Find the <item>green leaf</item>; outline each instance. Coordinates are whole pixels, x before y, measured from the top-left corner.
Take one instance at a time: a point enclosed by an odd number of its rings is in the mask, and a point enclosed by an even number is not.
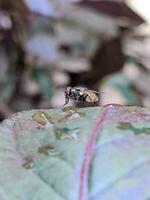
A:
[[[121,73],[117,73],[113,75],[107,77],[105,81],[105,84],[108,85],[112,86],[122,93],[122,94],[126,100],[128,105],[139,105],[139,98],[138,100],[136,92],[133,90],[132,86],[132,84],[131,80]]]
[[[150,167],[150,109],[138,107],[126,107],[115,105],[111,105],[104,107],[81,108],[81,109],[69,107],[65,109],[37,110],[21,112],[13,115],[1,123],[0,128],[0,199],[7,200],[86,200],[110,200],[134,199],[138,200],[150,198],[150,175],[149,171]]]
[[[46,95],[49,99],[52,97],[53,92],[53,88],[51,80],[50,73],[48,72],[49,71],[43,68],[41,69],[42,68],[38,69],[34,68],[32,71],[32,74],[36,81],[38,85],[41,90],[42,93]]]

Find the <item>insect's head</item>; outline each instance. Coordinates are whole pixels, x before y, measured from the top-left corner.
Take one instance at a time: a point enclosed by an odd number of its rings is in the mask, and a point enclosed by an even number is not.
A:
[[[71,88],[72,87],[67,87],[65,91],[64,92],[65,98],[65,102],[63,106],[64,107],[69,101],[69,95]]]

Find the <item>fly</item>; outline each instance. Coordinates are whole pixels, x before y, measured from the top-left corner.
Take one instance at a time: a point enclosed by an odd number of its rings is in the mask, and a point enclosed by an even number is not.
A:
[[[71,99],[75,101],[75,103],[81,102],[85,102],[94,103],[98,101],[99,99],[99,97],[97,95],[99,92],[92,90],[90,90],[84,87],[67,87],[66,91],[64,92],[65,94],[65,102],[64,107],[67,103],[68,105],[69,99]]]

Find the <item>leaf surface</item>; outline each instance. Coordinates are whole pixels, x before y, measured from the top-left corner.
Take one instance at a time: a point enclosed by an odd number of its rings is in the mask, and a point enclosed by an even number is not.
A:
[[[150,110],[145,108],[137,107],[126,107],[115,105],[111,105],[104,107],[81,108],[81,109],[69,107],[64,109],[39,110],[27,111],[18,113],[3,121],[0,126],[0,195],[0,199],[5,200],[86,200],[110,200],[134,199],[138,200],[150,198],[150,175],[149,171],[150,165]]]

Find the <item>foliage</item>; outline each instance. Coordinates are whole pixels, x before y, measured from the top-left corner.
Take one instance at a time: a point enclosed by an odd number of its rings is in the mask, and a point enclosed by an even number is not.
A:
[[[139,79],[141,79],[140,74],[136,80],[129,80],[128,74],[126,75],[123,70],[125,62],[128,66],[128,60],[125,55],[133,56],[133,50],[130,45],[134,41],[131,35],[132,29],[145,22],[138,14],[133,11],[125,1],[100,1],[50,0],[12,0],[0,0],[0,40],[1,44],[0,55],[0,86],[1,90],[0,105],[0,116],[1,120],[10,115],[11,113],[25,109],[42,108],[52,108],[63,105],[64,101],[63,92],[65,87],[70,86],[81,85],[96,90],[100,90],[103,85],[101,81],[104,77],[121,70],[121,76],[127,76],[126,92],[124,94],[124,85],[119,87],[119,91],[123,97],[124,101],[118,101],[120,103],[145,105],[145,99],[143,100],[140,94],[139,89],[134,87]],[[134,51],[136,67],[138,70],[139,62],[138,57]],[[107,100],[109,95],[106,86]],[[113,103],[116,100],[111,99]],[[146,72],[146,76],[150,75]],[[106,104],[105,100],[102,104]]]
[[[125,107],[117,105],[110,105],[105,107],[76,108],[72,107],[67,107],[63,109],[37,110],[21,112],[13,115],[9,118],[3,121],[0,126],[0,180],[1,184],[0,191],[0,198],[4,200],[18,200],[22,199],[39,200],[68,200],[98,200],[100,199],[105,200],[110,199],[114,200],[131,199],[150,199],[150,177],[149,170],[150,166],[149,162],[150,154],[150,142],[149,138],[150,132],[150,110],[140,107]]]

